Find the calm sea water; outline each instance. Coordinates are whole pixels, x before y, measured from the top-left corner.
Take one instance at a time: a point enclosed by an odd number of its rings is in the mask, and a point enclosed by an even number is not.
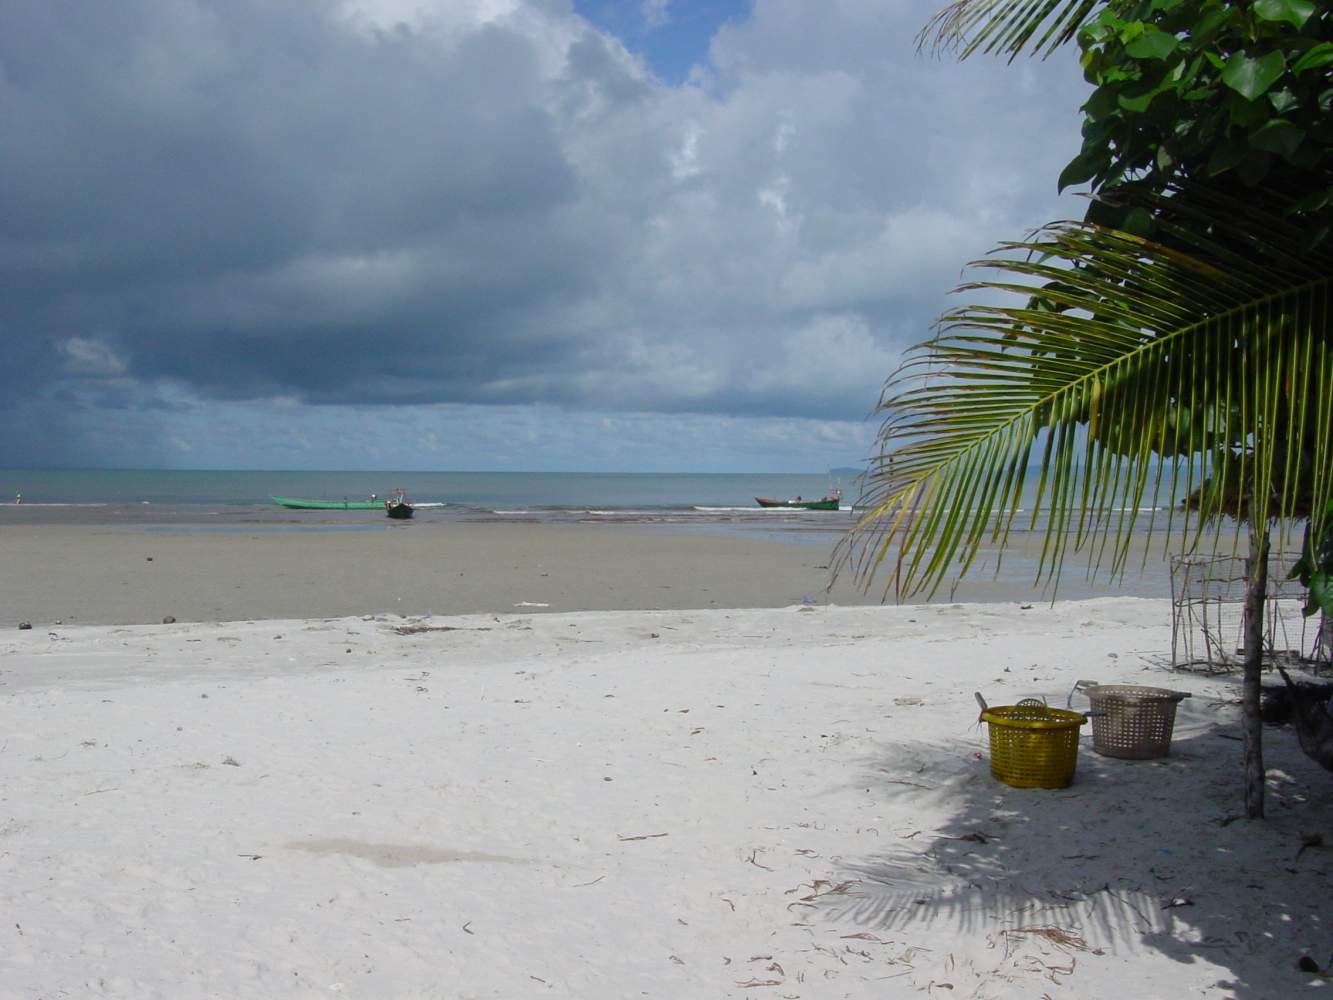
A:
[[[415,524],[460,521],[618,522],[692,526],[713,530],[750,529],[825,533],[844,530],[851,522],[857,483],[826,474],[662,474],[429,472],[70,470],[0,470],[0,524],[41,523],[140,524],[145,526],[193,524],[200,530],[271,525],[274,529],[347,528],[378,523],[376,511],[302,511],[283,508],[271,501],[273,496],[331,500],[364,499],[402,486],[418,508]],[[842,511],[824,512],[763,509],[756,504],[755,496],[817,498],[836,486],[846,491]]]
[[[439,525],[461,521],[635,524],[727,534],[762,532],[789,540],[831,545],[853,522],[859,487],[857,477],[828,474],[777,474],[254,471],[72,470],[0,470],[0,526],[22,524],[108,524],[191,531],[266,530],[367,530],[382,526],[382,512],[293,510],[276,505],[273,496],[328,500],[365,499],[402,487],[418,508],[413,525]],[[835,487],[845,491],[840,511],[759,508],[756,496],[820,498]],[[1022,517],[1013,527],[1020,535],[1030,526]],[[1145,507],[1135,528],[1147,524]]]

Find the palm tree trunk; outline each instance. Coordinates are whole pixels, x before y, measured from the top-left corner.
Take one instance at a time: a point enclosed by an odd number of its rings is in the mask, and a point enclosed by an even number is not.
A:
[[[1270,544],[1270,529],[1266,520],[1260,524],[1250,526],[1250,554],[1244,603],[1244,659],[1242,688],[1245,798],[1246,816],[1251,819],[1264,818],[1265,773],[1262,749],[1262,722],[1260,710],[1261,681],[1264,652],[1264,617]]]

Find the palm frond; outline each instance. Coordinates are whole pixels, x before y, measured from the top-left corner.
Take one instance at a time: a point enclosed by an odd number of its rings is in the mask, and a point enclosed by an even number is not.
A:
[[[933,16],[917,38],[918,48],[930,48],[935,51],[957,51],[961,60],[977,52],[1007,54],[1011,61],[1026,49],[1045,56],[1072,39],[1097,8],[1106,4],[1109,0],[955,0]]]
[[[1188,198],[1140,195],[1160,218],[1158,243],[1081,221],[1054,224],[973,264],[987,276],[963,286],[1001,301],[954,308],[939,319],[936,337],[913,348],[886,386],[878,408],[883,421],[861,517],[839,551],[838,566],[851,565],[866,585],[892,555],[892,573],[884,593],[934,592],[948,576],[965,574],[984,542],[1004,544],[1021,511],[1030,511],[1029,530],[1046,518],[1037,582],[1056,582],[1068,554],[1084,550],[1094,571],[1108,562],[1112,576],[1122,574],[1145,502],[1155,511],[1166,501],[1165,532],[1183,531],[1187,544],[1224,515],[1257,523],[1308,515],[1321,522],[1333,485],[1333,252],[1305,248],[1306,231],[1289,220],[1193,187]],[[1189,496],[1193,515],[1175,514],[1177,502]]]

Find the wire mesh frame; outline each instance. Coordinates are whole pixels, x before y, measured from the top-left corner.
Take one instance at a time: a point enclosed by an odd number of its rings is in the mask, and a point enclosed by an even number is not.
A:
[[[1172,617],[1172,669],[1204,673],[1227,673],[1242,669],[1244,641],[1244,593],[1248,572],[1248,560],[1240,556],[1174,556],[1171,561]],[[1275,553],[1271,556],[1264,615],[1265,668],[1277,663],[1322,674],[1333,662],[1333,624],[1320,615],[1307,618],[1301,613],[1307,594],[1298,581],[1288,579],[1297,554]]]

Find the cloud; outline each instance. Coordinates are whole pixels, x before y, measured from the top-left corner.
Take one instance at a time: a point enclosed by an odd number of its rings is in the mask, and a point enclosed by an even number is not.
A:
[[[642,0],[641,7],[641,14],[646,28],[650,31],[664,26],[672,20],[670,8],[672,0]]]
[[[97,5],[54,0],[0,8],[0,15],[0,318],[0,387],[15,408],[151,413],[158,406],[238,407],[285,396],[331,428],[335,409],[461,406],[495,414],[525,406],[588,414],[660,414],[860,422],[904,345],[924,335],[966,259],[1061,213],[1053,178],[1076,150],[1080,84],[1072,57],[1031,64],[943,63],[915,54],[912,39],[925,13],[902,0],[836,0],[820,5],[756,2],[750,17],[721,27],[692,83],[667,86],[620,43],[557,0],[299,0],[129,0]],[[0,457],[31,451],[20,422],[0,430]],[[132,427],[148,456],[171,452],[148,419]],[[645,22],[670,17],[669,3],[644,4]],[[86,434],[82,417],[62,422],[63,434]]]
[[[71,375],[92,376],[119,376],[126,372],[126,364],[111,348],[100,342],[81,337],[71,337],[56,344],[57,348],[65,357],[64,372]]]

